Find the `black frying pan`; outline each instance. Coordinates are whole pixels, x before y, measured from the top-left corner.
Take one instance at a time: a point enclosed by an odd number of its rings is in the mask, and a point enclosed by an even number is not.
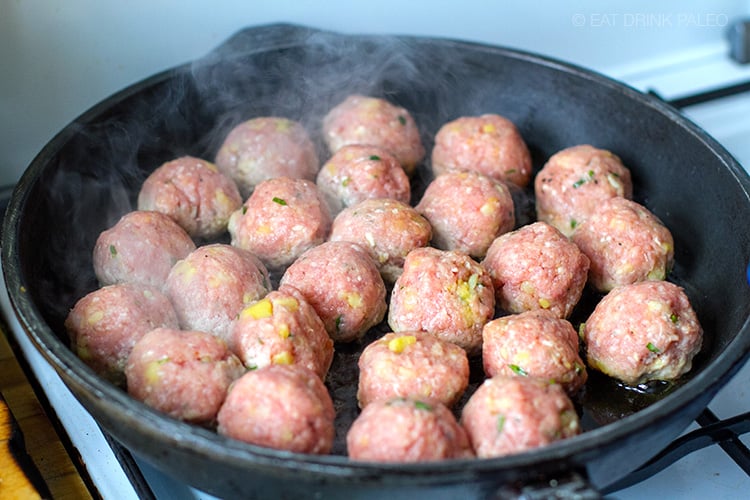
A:
[[[673,109],[654,98],[587,71],[534,55],[495,47],[444,40],[407,37],[347,36],[287,25],[274,25],[244,30],[202,60],[154,76],[104,100],[66,127],[40,152],[17,185],[4,222],[2,241],[3,267],[11,301],[25,330],[78,398],[105,430],[152,465],[194,486],[220,496],[412,496],[417,492],[438,497],[479,497],[517,492],[521,483],[533,489],[557,485],[562,494],[582,486],[590,492],[606,487],[647,461],[685,428],[747,359],[750,343],[747,323],[750,301],[745,271],[750,251],[750,180],[739,164],[715,141]],[[459,116],[493,112],[514,120],[530,147],[537,169],[554,151],[585,142],[616,152],[633,171],[635,199],[651,208],[674,233],[677,266],[669,278],[685,287],[705,329],[705,345],[690,375],[677,383],[642,393],[629,391],[596,374],[580,403],[586,433],[535,451],[497,459],[399,465],[353,463],[341,454],[341,434],[336,455],[318,457],[264,449],[225,439],[211,431],[169,419],[139,403],[95,375],[69,350],[62,322],[76,300],[96,287],[90,252],[98,234],[135,206],[135,196],[144,178],[160,163],[186,153],[212,159],[224,135],[237,123],[252,116],[281,115],[302,121],[314,135],[319,133],[319,120],[328,109],[352,92],[382,96],[411,110],[419,125],[428,151],[439,125]],[[358,346],[342,347],[335,363],[336,394],[345,393],[357,376],[351,369]],[[430,178],[424,165],[415,183],[422,186]],[[352,418],[354,411],[345,407],[340,419]],[[577,314],[585,319],[585,303]]]

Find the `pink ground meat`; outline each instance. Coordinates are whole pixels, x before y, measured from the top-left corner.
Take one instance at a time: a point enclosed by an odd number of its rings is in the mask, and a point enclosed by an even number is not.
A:
[[[161,328],[149,331],[136,343],[129,357],[126,370],[128,393],[136,399],[174,418],[197,424],[212,424],[225,398],[229,385],[245,371],[238,358],[231,353],[223,341],[206,332],[177,330]]]
[[[392,198],[408,204],[411,196],[411,189],[409,179],[395,156],[381,147],[370,145],[347,145],[339,149],[322,167],[316,179],[316,184],[328,203],[332,214],[336,214],[342,209],[356,204],[364,200],[376,198]]]
[[[231,216],[228,228],[231,235],[233,245],[250,251],[260,259],[269,270],[280,271],[297,259],[303,252],[325,241],[329,234],[332,220],[326,204],[316,185],[310,180],[282,177],[260,182],[241,208]]]
[[[442,126],[435,136],[435,145],[432,152],[432,168],[436,177],[451,170],[461,170],[478,172],[500,181],[508,182],[520,187],[525,187],[531,179],[532,167],[531,157],[528,148],[515,125],[508,119],[495,114],[461,117]]]
[[[304,127],[296,121],[281,117],[257,117],[239,124],[230,131],[216,155],[215,162],[218,168],[236,182],[243,196],[247,197],[260,182],[276,177],[287,177],[314,180],[320,166],[315,146]]]
[[[357,396],[360,407],[365,407],[374,401],[399,397],[408,397],[427,398],[452,407],[466,390],[469,380],[469,366],[466,352],[455,344],[441,340],[428,332],[409,332],[389,333],[371,343],[363,350],[358,361],[359,379]]]
[[[132,282],[162,287],[173,265],[197,248],[188,234],[171,218],[159,212],[147,211],[134,211],[126,214],[112,227],[102,232],[97,239],[93,253],[93,267],[99,283],[104,286],[117,283]]]
[[[574,394],[586,383],[587,375],[585,365],[579,354],[579,340],[578,335],[571,323],[545,310],[536,310],[502,317],[486,323],[483,332],[483,348],[482,357],[485,374],[490,377],[498,375],[511,376],[531,376],[561,384],[568,394]]]
[[[471,355],[481,352],[482,332],[483,325],[493,317],[495,303],[493,286],[489,273],[466,254],[453,251],[444,251],[429,247],[414,249],[406,257],[403,272],[394,285],[391,298],[388,321],[392,331],[427,331],[446,341],[452,342],[463,348]]]
[[[588,279],[591,286],[598,291],[607,292],[618,286],[624,285],[646,280],[664,280],[672,267],[674,260],[674,242],[671,233],[655,215],[638,203],[617,196],[601,203],[599,209],[580,225],[571,238],[589,258],[591,262]]]
[[[321,379],[308,369],[298,365],[272,365],[248,372],[234,383],[218,415],[218,432],[223,435],[256,445],[300,453],[321,454],[329,453],[333,445],[335,412],[331,398]]]
[[[452,459],[472,458],[474,455],[466,433],[448,408],[436,401],[418,398],[397,398],[375,402],[367,406],[353,423],[347,434],[347,455],[353,460],[379,462],[419,462]]]
[[[242,205],[242,198],[234,181],[220,172],[214,164],[198,158],[186,156],[168,162],[160,166],[144,181],[138,196],[138,209],[158,211],[170,216],[193,237],[212,239],[226,232],[229,216]]]
[[[565,439],[579,434],[581,430],[578,416],[571,401],[560,384],[551,384],[546,380],[531,377],[503,376],[496,376],[485,381],[471,397],[462,410],[461,423],[466,430],[478,458],[495,457],[518,453],[547,445],[561,439]]]
[[[430,183],[416,208],[430,223],[433,229],[432,246],[445,250],[455,250],[466,253],[476,258],[482,258],[494,239],[498,236],[513,229],[515,224],[514,203],[509,189],[502,183],[475,172],[457,172],[446,173],[437,177]]]
[[[256,369],[272,364],[296,364],[304,366],[314,372],[324,381],[333,358],[333,342],[328,335],[321,319],[300,293],[291,287],[286,286],[271,292],[263,298],[246,306],[240,313],[232,328],[229,340],[230,347],[239,357],[248,369]]]
[[[636,385],[653,380],[673,380],[688,372],[692,367],[693,357],[701,350],[703,330],[684,290],[678,286],[667,281],[645,281],[615,288],[601,300],[585,323],[583,337],[587,351],[587,360],[590,367],[631,385]]]
[[[394,154],[407,174],[411,177],[417,165],[423,160],[425,152],[416,123],[410,113],[402,107],[393,104],[384,99],[359,95],[351,95],[330,110],[323,120],[322,124],[324,139],[331,153],[335,153],[344,146],[354,144],[365,144],[379,146]]]
[[[280,281],[280,285],[289,285],[300,291],[303,296],[314,308],[322,320],[330,337],[335,341],[350,342],[363,336],[369,329],[382,321],[387,307],[385,297],[385,285],[374,261],[363,247],[354,243],[339,241],[330,241],[307,251],[287,269]]]
[[[174,266],[166,280],[166,290],[175,308],[182,329],[209,332],[227,340],[233,321],[246,305],[265,296],[271,287],[267,271],[261,262],[253,255],[245,250],[223,244],[213,244],[200,247]]]
[[[492,243],[482,264],[491,275],[498,305],[507,312],[518,313],[529,310],[546,309],[552,312],[558,317],[567,318],[579,300],[586,282],[590,263],[588,257],[579,250],[577,246],[555,228],[545,222],[536,222],[500,236]]]
[[[536,177],[534,185],[535,191],[537,219],[551,224],[567,236],[571,235],[584,220],[597,211],[602,201],[616,196],[632,198],[632,184],[630,170],[623,165],[620,159],[611,152],[588,145],[578,145],[563,150],[551,156]]]
[[[77,302],[66,318],[65,326],[71,341],[71,349],[88,365],[96,372],[117,385],[124,385],[125,379],[124,372],[128,357],[134,345],[144,334],[157,327],[178,328],[177,316],[168,298],[155,287],[134,283],[125,283],[103,287],[88,294]]]
[[[391,199],[372,199],[363,201],[345,209],[337,215],[333,222],[330,238],[331,241],[349,241],[358,244],[367,249],[377,266],[385,282],[394,283],[403,270],[404,259],[411,250],[429,245],[432,234],[432,228],[429,222],[412,207],[399,201]]]

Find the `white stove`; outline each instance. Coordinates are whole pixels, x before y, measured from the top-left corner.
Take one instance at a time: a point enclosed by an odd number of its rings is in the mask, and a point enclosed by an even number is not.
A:
[[[70,92],[70,100],[41,111],[38,103],[29,106],[35,117],[20,118],[20,122],[50,118],[29,137],[0,133],[0,164],[13,161],[15,170],[0,170],[2,184],[13,183],[33,154],[58,130],[90,105],[136,80],[204,54],[242,26],[278,21],[294,22],[344,32],[401,33],[467,39],[525,49],[581,64],[669,101],[682,103],[722,94],[718,89],[745,90],[682,108],[683,112],[727,148],[746,169],[750,169],[750,91],[741,86],[750,82],[750,65],[739,64],[728,57],[729,48],[725,33],[742,16],[750,18],[750,3],[733,1],[696,2],[689,8],[676,1],[659,2],[657,9],[647,1],[611,2],[605,9],[598,1],[578,2],[573,6],[545,1],[533,7],[501,6],[489,1],[467,0],[458,7],[449,2],[387,2],[376,9],[343,1],[315,2],[279,2],[250,9],[245,2],[226,1],[220,5],[229,12],[216,13],[218,21],[205,18],[206,8],[213,13],[220,7],[205,1],[185,8],[181,2],[163,1],[150,13],[151,1],[133,1],[105,12],[99,2],[76,0],[50,13],[46,2],[31,0],[22,4],[0,6],[0,26],[9,21],[34,22],[54,31],[55,14],[68,24],[78,15],[92,22],[92,12],[101,16],[102,27],[84,25],[83,39],[93,32],[115,38],[102,43],[109,47],[125,41],[125,34],[110,27],[117,15],[143,27],[186,37],[192,28],[197,37],[182,44],[161,44],[162,52],[152,50],[141,40],[134,42],[146,57],[137,64],[126,54],[119,63],[115,56],[102,56],[102,46],[87,48],[95,59],[71,64],[104,83],[88,82],[94,91]],[[0,291],[0,308],[64,428],[80,454],[94,485],[103,498],[136,499],[152,496],[159,499],[213,498],[175,481],[136,459],[134,475],[126,454],[124,468],[118,445],[113,447],[87,412],[82,408],[22,332],[11,311],[4,285]],[[695,498],[730,499],[746,498],[750,487],[750,476],[718,444],[693,452],[642,482],[609,494],[607,498],[626,499],[660,498],[689,499]],[[720,420],[750,412],[750,363],[721,390],[708,407]],[[6,33],[0,28],[0,57],[7,54]],[[0,97],[15,78],[12,73],[0,83]],[[0,106],[0,127],[12,123]],[[529,21],[524,29],[515,27],[517,18]],[[496,20],[495,30],[489,29],[486,19]],[[750,437],[742,436],[740,442],[750,447]],[[5,108],[12,112],[20,105],[16,102]],[[156,35],[144,35],[146,40],[157,41]],[[10,144],[20,146],[13,152],[7,153]],[[390,15],[397,7],[403,16]],[[701,428],[695,423],[685,433]],[[423,19],[428,10],[435,19]],[[31,85],[38,91],[42,82]],[[141,16],[155,17],[145,22]],[[163,32],[158,41],[168,38]]]

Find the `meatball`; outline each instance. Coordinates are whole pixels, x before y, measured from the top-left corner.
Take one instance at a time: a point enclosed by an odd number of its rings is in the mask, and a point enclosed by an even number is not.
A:
[[[409,179],[394,155],[381,147],[370,145],[347,145],[342,147],[326,162],[318,173],[316,184],[326,200],[332,213],[337,213],[342,209],[367,199],[378,198],[392,198],[407,204],[410,202],[411,190]]]
[[[536,222],[500,236],[492,243],[482,264],[491,275],[498,305],[507,312],[518,313],[528,310],[547,309],[562,318],[567,318],[579,300],[585,286],[590,262],[577,246],[555,228],[545,222]]]
[[[261,446],[301,453],[320,454],[329,453],[333,445],[335,412],[332,400],[321,379],[308,369],[298,365],[272,365],[248,372],[233,384],[218,414],[218,432],[229,437]]]
[[[479,353],[481,349],[483,325],[493,317],[495,303],[493,286],[489,273],[466,254],[453,251],[444,251],[429,247],[414,249],[406,257],[403,272],[394,285],[391,298],[388,321],[392,331],[426,331],[463,348],[471,355]]]
[[[357,398],[361,408],[377,400],[388,399],[395,397],[409,397],[428,398],[442,403],[449,407],[454,405],[466,390],[469,380],[469,366],[466,352],[455,344],[441,340],[431,334],[424,332],[401,332],[387,334],[366,346],[358,359],[359,379]]]
[[[673,380],[688,372],[692,367],[692,359],[701,350],[703,330],[684,290],[677,285],[664,281],[645,281],[616,288],[609,292],[597,305],[585,323],[583,337],[587,352],[587,360],[590,367],[633,386],[654,380]]]
[[[411,250],[429,245],[432,234],[432,228],[429,222],[411,206],[392,199],[373,199],[363,201],[344,210],[337,215],[333,222],[330,238],[331,241],[348,241],[356,243],[367,249],[374,260],[385,282],[391,284],[398,278],[403,270],[404,259]]]
[[[295,260],[305,251],[325,241],[329,234],[331,223],[331,216],[326,204],[314,183],[308,180],[282,177],[260,182],[241,208],[231,216],[228,227],[233,245],[248,250],[254,254],[272,271],[281,271]]]
[[[630,170],[623,165],[620,159],[611,152],[588,145],[579,145],[562,150],[551,157],[536,176],[534,184],[535,191],[537,219],[551,224],[567,236],[573,234],[579,225],[593,213],[597,211],[602,201],[616,196],[632,198],[632,184]]]
[[[197,248],[188,234],[171,218],[159,212],[147,211],[134,211],[126,214],[112,227],[102,232],[97,239],[93,252],[93,264],[95,275],[102,286],[126,282],[132,282],[162,287],[173,265]]]
[[[214,421],[232,382],[245,372],[239,359],[229,351],[225,342],[206,332],[158,328],[148,332],[134,345],[125,370],[127,381],[128,393],[136,399],[174,418],[197,424],[210,424]]]
[[[237,354],[248,369],[256,369],[272,364],[298,364],[308,368],[324,380],[333,359],[333,342],[328,335],[321,319],[299,292],[290,287],[283,287],[279,290],[271,292],[262,299],[250,304],[243,309],[232,328],[229,340],[230,349]]]
[[[582,223],[571,238],[591,261],[588,279],[590,285],[597,291],[607,292],[618,286],[624,285],[646,280],[664,280],[672,267],[674,259],[674,243],[671,233],[655,215],[638,203],[621,197],[615,197],[601,203],[598,210]]]
[[[215,162],[218,168],[235,181],[244,197],[248,196],[258,184],[266,180],[277,177],[299,178],[314,181],[319,168],[319,161],[315,147],[306,130],[300,123],[283,117],[257,117],[239,124],[230,131],[216,155]]]
[[[474,454],[466,433],[449,409],[437,401],[417,398],[396,398],[375,402],[367,406],[355,420],[349,430],[346,437],[348,455],[351,460],[381,462],[418,462],[451,459],[473,458]]]
[[[355,144],[367,144],[379,146],[391,152],[397,159],[407,174],[411,176],[419,163],[423,160],[425,152],[416,123],[410,113],[404,108],[391,103],[384,99],[359,95],[351,95],[330,110],[322,120],[324,139],[330,151],[334,153],[346,145]]]
[[[465,170],[478,172],[500,181],[508,182],[520,187],[525,187],[531,179],[532,165],[530,153],[527,146],[515,125],[508,119],[495,114],[485,114],[480,116],[461,117],[442,126],[435,136],[435,144],[431,155],[432,168],[435,175],[440,175],[450,170]]]
[[[234,319],[246,305],[266,295],[271,287],[267,271],[263,265],[257,258],[247,251],[224,244],[213,244],[200,247],[179,262],[172,268],[166,281],[166,290],[175,308],[182,329],[209,332],[227,340]]]
[[[547,445],[555,441],[575,436],[581,432],[579,418],[570,399],[560,385],[532,377],[496,376],[486,380],[474,393],[463,408],[460,421],[468,435],[477,457],[488,458],[514,454]]]
[[[322,320],[329,335],[334,341],[349,342],[357,339],[364,335],[369,329],[382,321],[387,307],[385,298],[386,292],[384,283],[373,260],[364,248],[354,243],[337,241],[325,243],[306,252],[286,270],[280,281],[280,285],[289,285],[299,290],[304,298],[311,304]]]
[[[226,232],[229,216],[242,205],[242,199],[234,181],[220,172],[214,164],[198,158],[185,156],[160,165],[144,182],[138,196],[138,209],[158,211],[171,217],[192,237],[212,239]]]
[[[574,394],[583,386],[587,379],[587,374],[584,363],[579,356],[579,337],[571,323],[564,319],[559,318],[547,310],[534,310],[495,319],[486,324],[483,330],[483,346],[482,357],[485,374],[490,377],[498,375],[513,376],[532,376],[561,384],[569,394]]]
[[[433,229],[433,246],[445,250],[458,250],[476,258],[482,258],[496,237],[513,229],[515,224],[514,203],[509,189],[502,183],[475,172],[449,172],[436,178],[428,185],[424,194],[416,208],[430,223]]]
[[[88,294],[78,301],[65,319],[65,327],[71,340],[71,348],[85,364],[91,367],[94,371],[117,385],[123,385],[125,381],[124,372],[128,357],[136,341],[149,331],[157,327],[178,328],[177,316],[169,299],[155,287],[134,283],[122,283],[103,287]]]

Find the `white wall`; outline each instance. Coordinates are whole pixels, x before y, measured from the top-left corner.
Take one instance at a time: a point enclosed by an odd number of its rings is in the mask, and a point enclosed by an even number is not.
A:
[[[241,27],[283,21],[343,32],[425,35],[465,39],[526,49],[613,74],[645,59],[664,60],[688,46],[715,44],[722,39],[727,23],[750,13],[746,1],[721,0],[692,2],[665,0],[657,2],[643,0],[602,2],[597,0],[569,2],[554,0],[511,2],[484,0],[323,0],[224,1],[132,0],[0,0],[0,185],[15,182],[32,158],[52,136],[80,113],[117,90],[161,70],[200,57]]]

